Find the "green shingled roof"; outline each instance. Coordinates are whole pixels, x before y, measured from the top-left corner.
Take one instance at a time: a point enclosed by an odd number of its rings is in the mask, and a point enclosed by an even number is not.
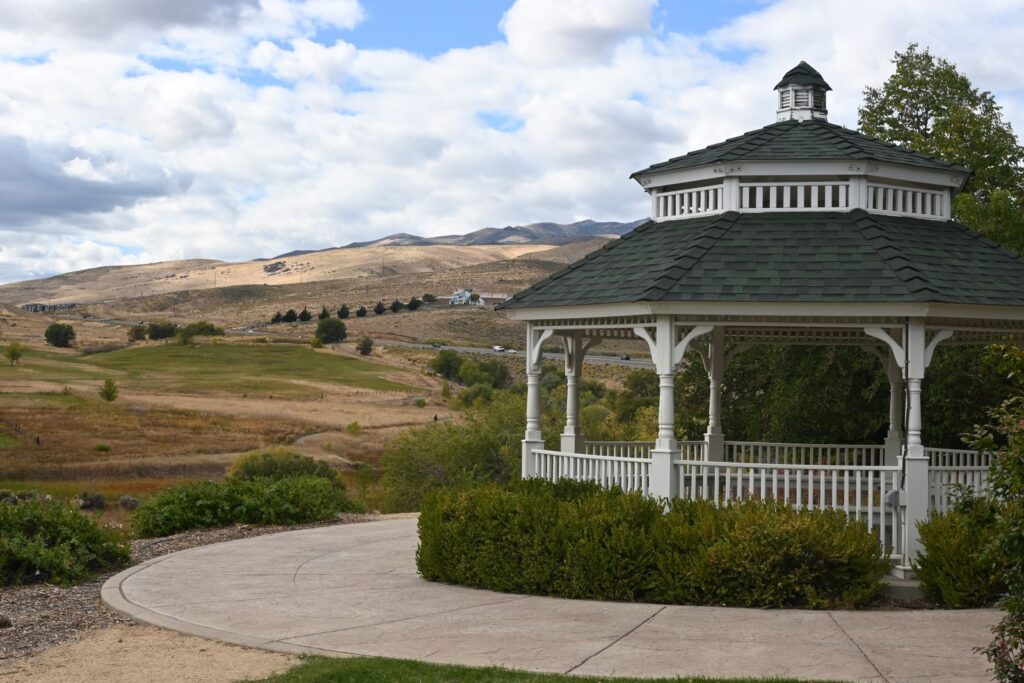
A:
[[[500,307],[511,309],[634,302],[685,301],[761,302],[924,302],[1024,306],[1024,260],[955,222],[884,216],[856,210],[848,212],[725,213],[706,217],[647,223],[520,293]]]
[[[804,86],[817,86],[825,90],[831,90],[831,88],[823,78],[819,72],[812,67],[805,61],[801,61],[798,65],[789,70],[775,87],[777,89],[791,85]]]
[[[666,171],[724,162],[765,160],[770,161],[818,160],[870,160],[942,170],[970,173],[969,169],[868,137],[856,131],[820,120],[800,121],[788,120],[771,124],[762,128],[651,166],[635,173],[631,177],[654,171]]]

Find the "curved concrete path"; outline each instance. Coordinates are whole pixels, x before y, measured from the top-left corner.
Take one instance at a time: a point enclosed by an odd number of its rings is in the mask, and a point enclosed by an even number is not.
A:
[[[470,665],[495,665],[526,670],[612,676],[784,676],[849,680],[908,681],[987,681],[986,662],[971,650],[989,640],[988,628],[999,618],[995,610],[943,611],[834,611],[760,610],[581,601],[504,594],[424,582],[415,571],[416,519],[406,518],[302,530],[211,545],[156,558],[112,577],[102,588],[103,599],[110,607],[139,621],[223,641],[280,651],[332,655],[371,655]]]

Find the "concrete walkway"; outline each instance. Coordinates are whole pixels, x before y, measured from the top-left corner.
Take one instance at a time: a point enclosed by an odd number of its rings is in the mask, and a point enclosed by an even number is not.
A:
[[[285,652],[381,656],[470,665],[493,665],[526,670],[612,676],[783,676],[848,680],[909,681],[987,681],[986,662],[971,650],[989,640],[989,627],[999,618],[996,610],[942,611],[834,611],[759,610],[580,601],[504,594],[424,582],[415,572],[416,520],[406,518],[288,532],[202,547],[154,559],[114,576],[102,589],[103,600],[114,609],[143,622],[224,641]]]

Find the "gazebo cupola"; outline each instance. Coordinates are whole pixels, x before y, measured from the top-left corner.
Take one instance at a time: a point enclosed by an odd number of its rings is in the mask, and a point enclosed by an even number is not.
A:
[[[748,498],[771,499],[798,506],[839,509],[875,530],[894,563],[906,567],[921,547],[915,523],[949,504],[949,483],[985,488],[990,456],[975,451],[930,447],[922,441],[922,385],[935,349],[941,344],[1023,343],[1024,339],[1024,260],[951,220],[951,201],[970,176],[970,169],[869,137],[825,120],[827,82],[803,61],[778,82],[778,120],[764,127],[654,165],[631,175],[652,198],[651,220],[511,298],[499,307],[526,324],[527,401],[522,476],[589,480],[665,498],[677,497],[723,504]],[[809,444],[730,440],[723,430],[723,376],[734,356],[764,343],[857,347],[878,357],[890,383],[889,430],[883,444]],[[649,443],[588,442],[579,423],[579,380],[587,350],[607,339],[637,339],[646,343],[659,384],[657,438]],[[546,449],[541,431],[541,368],[543,345],[559,339],[565,351],[566,417],[558,450]],[[709,409],[704,437],[680,442],[676,434],[674,381],[682,363],[701,364],[709,377]]]
[[[797,66],[787,72],[775,87],[778,94],[778,108],[777,115],[779,121],[792,120],[800,121],[812,119],[827,121],[826,92],[832,89],[817,71],[802,60]]]
[[[669,220],[723,212],[866,211],[879,214],[949,220],[952,196],[969,179],[969,169],[888,144],[827,121],[826,92],[832,89],[814,68],[802,61],[775,86],[778,96],[777,123],[649,167],[632,175],[652,197],[652,219]]]

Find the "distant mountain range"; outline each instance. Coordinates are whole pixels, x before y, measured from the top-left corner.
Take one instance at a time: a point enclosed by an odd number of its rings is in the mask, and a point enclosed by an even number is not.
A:
[[[333,247],[317,250],[297,250],[271,257],[278,259],[325,251],[336,248],[350,249],[379,246],[421,246],[444,245],[468,246],[533,244],[564,245],[584,240],[602,237],[614,238],[625,234],[647,220],[643,219],[631,222],[618,222],[585,220],[567,224],[544,222],[520,226],[508,226],[501,228],[490,227],[477,230],[464,235],[449,235],[434,237],[424,237],[407,233],[397,233],[371,241],[355,242],[339,247]]]

